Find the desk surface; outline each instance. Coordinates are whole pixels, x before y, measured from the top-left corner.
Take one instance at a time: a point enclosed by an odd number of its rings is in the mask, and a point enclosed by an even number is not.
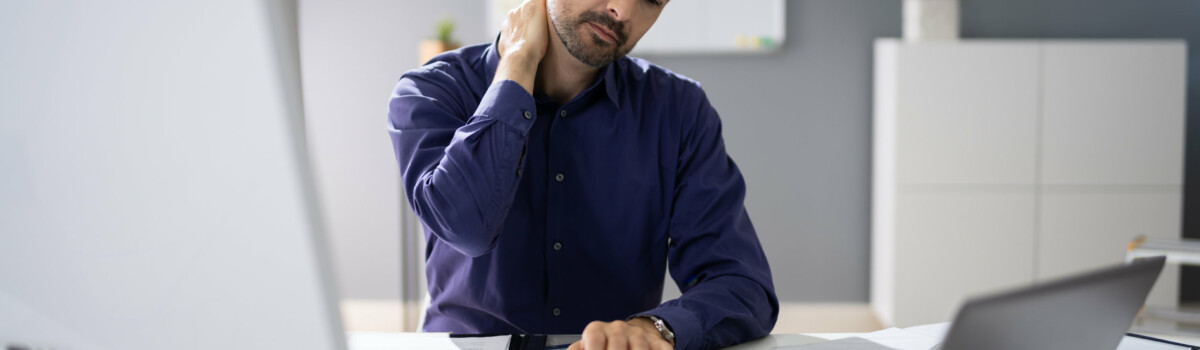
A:
[[[372,332],[349,332],[348,337],[350,350],[394,350],[408,349],[415,343],[437,335],[428,333],[394,333]],[[739,345],[727,348],[729,350],[768,350],[780,346],[792,346],[816,343],[856,335],[860,333],[822,333],[820,334],[775,334]],[[579,335],[548,335],[546,343],[547,347],[554,348],[555,345],[564,345],[569,344],[579,339]]]
[[[774,334],[742,344],[726,348],[728,350],[767,350],[782,346],[793,346],[816,343],[857,335],[859,333],[820,333],[818,334]]]
[[[773,349],[780,346],[795,346],[816,343],[858,335],[862,333],[816,333],[812,334],[774,334],[742,344],[725,348],[725,350],[766,350]],[[562,344],[569,344],[579,339],[579,335],[553,335],[548,337],[547,345]]]
[[[428,333],[399,333],[367,332],[349,332],[348,337],[350,345],[349,350],[409,350],[413,341],[435,335]],[[809,334],[774,334],[742,344],[726,348],[726,350],[770,350],[778,347],[797,346],[862,335],[866,333],[813,333]],[[551,347],[555,345],[569,344],[579,339],[579,335],[548,335],[547,340],[547,346]],[[1152,335],[1153,336],[1188,344],[1200,344],[1200,339],[1192,338]]]

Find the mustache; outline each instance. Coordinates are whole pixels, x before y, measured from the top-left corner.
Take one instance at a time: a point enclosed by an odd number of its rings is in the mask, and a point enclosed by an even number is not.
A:
[[[592,11],[588,11],[581,14],[579,18],[579,22],[592,22],[603,26],[615,34],[618,46],[623,46],[627,40],[627,35],[624,29],[625,24],[617,21],[602,13]]]

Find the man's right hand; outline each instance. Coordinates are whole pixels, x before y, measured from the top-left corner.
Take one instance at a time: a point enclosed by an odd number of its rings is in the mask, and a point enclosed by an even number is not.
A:
[[[538,66],[545,54],[547,47],[549,31],[547,17],[546,0],[526,0],[520,6],[510,11],[502,26],[501,35],[498,42],[498,52],[501,58],[493,81],[514,80],[532,95]]]

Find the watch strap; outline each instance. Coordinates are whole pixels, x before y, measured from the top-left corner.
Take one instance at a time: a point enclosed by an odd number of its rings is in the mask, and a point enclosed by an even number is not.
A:
[[[649,320],[660,334],[663,338],[673,345],[675,344],[675,337],[674,333],[670,328],[668,324],[662,318],[652,315],[639,315],[634,318],[643,318]]]

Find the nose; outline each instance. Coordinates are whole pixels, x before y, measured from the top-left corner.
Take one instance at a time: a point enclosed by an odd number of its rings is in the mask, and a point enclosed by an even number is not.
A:
[[[614,19],[621,22],[627,21],[633,18],[637,10],[638,1],[643,1],[641,0],[611,0],[607,2],[607,12]]]

